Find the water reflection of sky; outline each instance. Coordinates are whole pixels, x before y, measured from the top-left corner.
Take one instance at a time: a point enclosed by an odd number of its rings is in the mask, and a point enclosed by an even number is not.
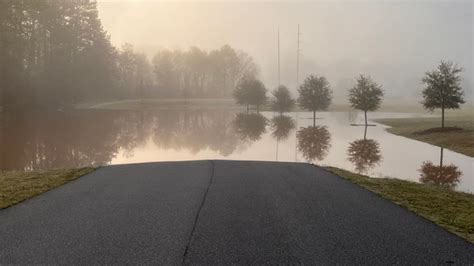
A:
[[[35,169],[76,167],[90,164],[95,165],[161,161],[212,159],[259,160],[274,161],[310,161],[316,164],[334,166],[375,176],[388,176],[418,181],[420,174],[419,170],[425,161],[431,161],[436,165],[440,159],[440,148],[424,143],[397,136],[386,132],[383,125],[368,127],[366,132],[364,126],[350,126],[351,123],[361,123],[363,119],[361,115],[340,112],[330,113],[318,113],[317,129],[312,128],[312,114],[300,112],[281,117],[269,112],[248,115],[230,110],[162,110],[158,111],[79,111],[67,114],[61,113],[28,115],[5,119],[0,142],[2,149],[0,160],[0,169]],[[456,189],[474,192],[473,169],[474,159],[445,149],[443,155],[443,165],[454,164],[463,174]],[[369,118],[409,117],[418,115],[395,113],[372,113]]]

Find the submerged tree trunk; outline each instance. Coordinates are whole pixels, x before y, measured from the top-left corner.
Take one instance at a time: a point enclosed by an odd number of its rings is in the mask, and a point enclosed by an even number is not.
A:
[[[365,120],[365,126],[367,127],[368,126],[367,119],[367,111],[364,110]]]
[[[313,111],[313,127],[315,127],[316,111]]]

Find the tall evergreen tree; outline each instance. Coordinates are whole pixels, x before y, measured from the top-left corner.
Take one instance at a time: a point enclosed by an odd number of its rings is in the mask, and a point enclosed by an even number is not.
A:
[[[98,98],[104,96],[113,89],[116,78],[115,50],[110,43],[109,37],[103,29],[97,13],[97,2],[88,0],[72,1],[39,0],[35,1],[23,1],[8,0],[0,2],[0,81],[2,85],[1,92],[3,96],[2,104],[18,108],[35,105],[51,107],[55,107],[65,104],[70,104],[85,98]]]

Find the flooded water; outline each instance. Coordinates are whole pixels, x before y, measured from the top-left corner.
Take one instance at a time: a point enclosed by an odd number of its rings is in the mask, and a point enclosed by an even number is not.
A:
[[[472,158],[424,143],[393,135],[385,131],[385,126],[377,124],[367,127],[350,125],[364,122],[362,115],[356,113],[330,112],[318,113],[315,127],[313,125],[312,114],[301,112],[279,116],[270,112],[258,114],[247,114],[232,110],[212,110],[165,110],[143,111],[82,110],[70,112],[35,113],[3,117],[0,130],[0,169],[6,170],[21,169],[44,169],[159,161],[215,159],[311,162],[320,165],[334,166],[378,177],[394,177],[442,185],[473,193],[474,189]],[[372,113],[369,118],[416,117],[420,114],[384,113]]]

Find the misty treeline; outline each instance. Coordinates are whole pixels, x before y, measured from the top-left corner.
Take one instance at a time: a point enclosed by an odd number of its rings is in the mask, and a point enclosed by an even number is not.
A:
[[[41,0],[33,1],[8,0],[0,2],[0,77],[2,104],[6,107],[20,107],[28,105],[58,105],[89,97],[111,95],[116,76],[115,68],[116,53],[110,42],[109,38],[101,26],[95,2],[85,1],[59,1]]]
[[[238,51],[227,45],[225,45],[219,49],[207,52],[196,47],[192,47],[186,51],[176,50],[172,51],[168,50],[163,50],[154,55],[152,59],[152,70],[155,82],[154,86],[160,94],[164,96],[181,97],[192,97],[223,98],[231,97],[233,89],[243,80],[251,80],[257,78],[259,73],[259,69],[252,57],[242,51]]]
[[[118,61],[120,88],[120,95],[133,98],[154,97],[181,98],[230,98],[233,88],[243,79],[255,79],[259,73],[258,67],[250,56],[246,52],[236,50],[226,44],[219,49],[208,51],[202,50],[197,47],[192,47],[187,50],[160,50],[149,60],[144,54],[135,52],[131,44],[124,44],[118,52]]]
[[[63,1],[55,0],[2,0],[0,5],[0,105],[4,108],[43,107],[50,108],[72,105],[82,101],[92,100],[155,97],[229,97],[233,88],[244,77],[256,77],[259,69],[251,57],[244,52],[236,50],[227,45],[209,52],[193,47],[186,51],[176,50],[159,50],[151,60],[141,53],[134,51],[133,46],[125,43],[119,50],[111,44],[110,37],[102,27],[98,14],[96,1],[87,0]]]

